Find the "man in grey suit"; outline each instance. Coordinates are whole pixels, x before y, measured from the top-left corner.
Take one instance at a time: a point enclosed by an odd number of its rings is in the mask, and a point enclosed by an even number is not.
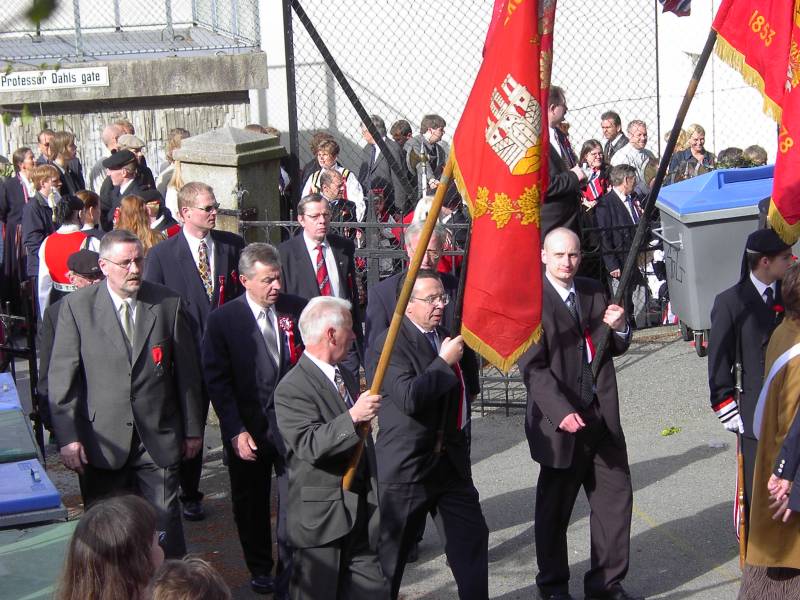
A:
[[[64,465],[78,473],[85,506],[104,496],[124,490],[139,493],[157,509],[166,556],[181,557],[186,551],[178,503],[178,469],[181,459],[196,455],[201,445],[203,432],[199,369],[193,339],[181,310],[180,298],[166,287],[142,281],[143,248],[137,237],[127,230],[115,230],[106,234],[101,243],[99,264],[107,283],[76,290],[62,301],[49,370],[49,392],[53,426]]]
[[[381,570],[376,551],[379,532],[379,518],[374,450],[371,437],[367,436],[366,445],[350,490],[343,490],[342,479],[358,440],[357,426],[376,417],[381,397],[365,392],[359,396],[357,382],[346,368],[339,368],[338,364],[347,354],[354,340],[349,301],[335,297],[321,296],[311,299],[299,318],[299,327],[306,349],[296,366],[279,383],[273,395],[278,426],[285,445],[289,476],[288,511],[288,536],[295,549],[290,593],[292,600],[310,599],[389,600],[389,585]]]

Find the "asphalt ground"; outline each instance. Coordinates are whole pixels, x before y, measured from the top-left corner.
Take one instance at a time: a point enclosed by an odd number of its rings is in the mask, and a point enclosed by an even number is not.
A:
[[[738,549],[731,518],[736,466],[734,435],[724,431],[709,407],[705,359],[697,357],[693,348],[681,340],[675,327],[638,331],[629,352],[616,360],[622,418],[627,439],[634,491],[630,571],[624,583],[627,589],[648,598],[722,600],[735,599],[739,584]],[[500,599],[533,598],[536,567],[533,534],[534,500],[538,466],[531,460],[524,435],[522,411],[513,411],[509,417],[500,409],[473,417],[473,474],[490,531],[489,546],[490,597]],[[228,475],[222,459],[218,427],[208,426],[203,483],[207,520],[184,524],[189,551],[210,560],[226,579],[237,599],[258,598],[249,588],[249,576],[243,562],[230,507]],[[406,599],[450,600],[458,597],[435,527],[429,522],[417,562],[407,567],[400,595]],[[583,598],[582,578],[589,565],[589,535],[588,504],[580,494],[568,534],[572,579],[570,589],[575,598]],[[52,456],[48,459],[49,475],[60,489],[74,519],[82,512],[76,478]],[[672,427],[680,430],[670,435],[662,435],[662,431]]]

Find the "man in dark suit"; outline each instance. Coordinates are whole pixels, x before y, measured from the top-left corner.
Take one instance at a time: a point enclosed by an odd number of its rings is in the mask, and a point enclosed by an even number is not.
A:
[[[113,228],[115,212],[120,205],[122,198],[129,195],[139,195],[143,192],[153,188],[141,182],[137,176],[138,172],[138,165],[136,157],[130,150],[119,150],[102,161],[108,176],[103,183],[99,193],[101,204],[101,218],[100,225],[105,231],[109,231]]]
[[[101,243],[99,263],[107,282],[75,291],[62,300],[50,362],[48,383],[52,420],[63,463],[79,473],[84,504],[89,505],[106,495],[124,490],[138,492],[157,509],[159,529],[165,532],[164,546],[167,557],[181,557],[186,550],[178,502],[178,463],[197,454],[202,442],[201,377],[192,335],[181,310],[180,298],[167,288],[141,280],[141,269],[144,258],[141,242],[128,230],[108,232]]]
[[[548,112],[549,136],[550,140],[549,155],[549,180],[544,203],[541,208],[541,234],[543,239],[549,231],[558,227],[566,227],[576,232],[579,232],[579,223],[581,188],[581,183],[586,180],[586,175],[578,164],[576,157],[567,137],[558,126],[563,122],[568,109],[563,89],[558,86],[551,86],[549,91]]]
[[[711,326],[708,348],[708,371],[711,406],[726,430],[739,434],[742,454],[744,459],[745,491],[745,515],[748,516],[758,440],[753,427],[754,413],[764,376],[766,348],[772,333],[783,315],[774,309],[781,304],[781,280],[792,261],[792,249],[771,229],[760,229],[749,235],[746,244],[742,276],[739,282],[716,296],[711,315]],[[742,387],[740,397],[736,399],[736,373],[740,369]]]
[[[180,295],[190,328],[195,337],[198,354],[208,315],[213,309],[238,296],[241,292],[237,271],[241,251],[245,241],[236,234],[215,230],[217,211],[219,207],[211,187],[201,182],[189,182],[182,187],[178,195],[178,206],[184,223],[182,232],[153,247],[148,255],[144,275],[145,280],[164,285]],[[202,450],[193,460],[182,463],[180,476],[184,517],[190,520],[201,520],[205,517],[202,505],[203,494],[198,490],[202,467]],[[203,415],[207,414],[209,401],[204,392]]]
[[[375,474],[375,457],[371,436],[366,435],[364,451],[349,490],[343,490],[342,480],[359,439],[357,427],[368,426],[380,407],[380,397],[366,392],[358,395],[359,384],[340,363],[351,347],[354,339],[349,302],[340,298],[316,297],[310,300],[300,317],[299,326],[306,348],[298,363],[278,384],[274,397],[277,423],[285,445],[289,477],[288,535],[294,549],[291,600],[327,598],[341,600],[388,600],[389,586],[381,570],[376,551],[380,522]]]
[[[608,304],[603,286],[597,281],[576,276],[580,261],[580,243],[576,234],[563,227],[550,232],[543,242],[542,259],[547,269],[543,279],[542,338],[520,358],[519,365],[528,393],[525,427],[532,458],[541,465],[536,489],[535,538],[538,569],[536,580],[538,599],[569,600],[569,561],[567,545],[567,530],[577,493],[583,486],[591,509],[591,566],[584,578],[585,599],[634,600],[620,585],[628,571],[632,490],[625,440],[620,421],[617,387],[612,356],[624,353],[630,344],[630,332],[622,307]],[[594,380],[592,374],[593,344],[606,326],[610,327],[609,350]]]
[[[281,293],[280,261],[277,250],[269,244],[253,243],[243,249],[239,263],[239,278],[245,290],[244,295],[210,313],[202,348],[202,363],[207,390],[219,418],[224,450],[231,483],[231,497],[236,524],[246,563],[252,575],[251,586],[257,593],[275,592],[277,598],[288,598],[291,552],[286,539],[286,498],[288,484],[283,457],[285,450],[275,421],[273,393],[278,382],[296,362],[302,350],[297,322],[306,301],[301,298]],[[273,565],[270,517],[270,485],[273,468],[278,479],[278,544],[279,556],[276,581],[271,575]]]
[[[367,197],[374,190],[380,190],[387,202],[390,210],[394,209],[404,212],[407,206],[413,206],[414,198],[407,200],[407,192],[402,180],[390,166],[387,158],[377,145],[369,130],[362,123],[361,130],[362,136],[366,143],[362,151],[362,159],[358,178]],[[387,137],[386,125],[383,119],[376,115],[370,115],[370,120],[380,134],[389,150],[394,153],[392,156],[399,167],[406,170],[405,161],[405,156],[401,156],[401,148],[391,139]]]
[[[367,350],[374,345],[375,341],[390,325],[397,302],[397,298],[406,274],[406,270],[381,281],[370,289],[365,318],[365,346]],[[445,229],[439,225],[435,227],[421,265],[422,270],[435,270],[440,258],[446,234]],[[480,380],[477,358],[471,349],[465,348],[464,357],[460,363],[466,380],[468,392],[473,399],[480,391]],[[455,303],[458,290],[458,278],[448,273],[439,273],[445,291],[452,301],[445,306],[441,326],[448,330],[453,323]],[[405,248],[409,260],[413,257],[424,223],[419,222],[410,224],[404,231]],[[367,380],[372,381],[372,365],[367,364]],[[380,353],[380,347],[376,352]]]
[[[620,115],[613,111],[606,111],[601,116],[601,127],[603,136],[606,140],[603,152],[605,161],[608,165],[614,153],[629,143],[629,139],[622,131],[622,124]]]
[[[347,299],[351,304],[351,314],[354,325],[355,343],[345,361],[345,366],[357,380],[363,352],[363,339],[354,259],[355,247],[353,242],[335,234],[329,233],[331,213],[327,200],[319,194],[308,194],[298,204],[298,221],[302,227],[302,232],[279,245],[282,267],[282,282],[285,292],[308,299],[319,296],[332,296]]]
[[[392,598],[397,598],[408,554],[415,542],[428,514],[432,513],[444,538],[446,555],[457,585],[460,599],[484,600],[488,598],[488,528],[481,511],[478,493],[472,481],[468,438],[466,432],[469,417],[467,393],[458,363],[462,356],[464,345],[461,336],[450,339],[448,332],[439,326],[449,299],[436,271],[419,271],[381,390],[383,399],[379,413],[380,428],[376,443],[381,513],[381,540],[379,552],[384,573],[392,580]],[[370,349],[369,362],[373,371],[386,337],[385,331]],[[437,450],[437,440],[442,436],[441,448]]]
[[[637,180],[636,168],[626,164],[613,166],[609,176],[611,189],[599,199],[595,209],[597,226],[600,230],[600,244],[603,260],[609,277],[608,282],[612,294],[616,293],[623,268],[635,234],[635,229],[642,215],[640,203],[634,192]],[[638,326],[646,326],[646,294],[634,293],[634,287],[647,286],[644,275],[637,268],[625,294],[624,307],[634,324]]]

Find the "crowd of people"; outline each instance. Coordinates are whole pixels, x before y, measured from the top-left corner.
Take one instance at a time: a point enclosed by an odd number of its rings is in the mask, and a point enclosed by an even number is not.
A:
[[[454,186],[446,190],[443,213],[428,244],[379,394],[360,390],[373,380],[406,270],[400,260],[380,259],[380,282],[366,290],[358,248],[367,243],[362,222],[372,215],[380,224],[378,245],[414,254],[447,158],[444,119],[434,113],[423,117],[417,136],[405,120],[388,129],[377,115],[362,129],[365,145],[356,171],[340,163],[338,141],[322,131],[312,138],[313,160],[302,170],[302,196],[295,208],[299,231],[276,247],[215,229],[219,205],[210,184],[182,181],[180,165],[171,154],[190,133],[180,128],[169,133],[166,170],[154,177],[142,151],[146,145],[127,120],[115,121],[101,131],[108,153],[84,177],[71,133],[41,131],[38,158],[26,146],[13,153],[14,174],[0,187],[0,219],[4,224],[3,296],[18,310],[32,301],[39,327],[41,413],[67,467],[77,472],[86,512],[71,543],[59,593],[61,598],[101,598],[103,586],[116,598],[230,597],[219,577],[202,561],[187,559],[182,520],[205,519],[201,482],[204,428],[211,405],[219,418],[235,522],[252,590],[282,598],[397,598],[407,563],[413,562],[428,514],[433,516],[461,599],[488,599],[488,529],[470,471],[470,405],[480,391],[479,361],[452,327],[460,261],[444,252],[464,246],[468,215]],[[583,581],[587,599],[636,599],[621,586],[628,569],[632,491],[612,357],[627,351],[642,308],[630,293],[621,306],[609,304],[655,171],[644,121],[632,120],[623,134],[620,116],[610,110],[600,116],[605,143],[588,139],[577,156],[567,135],[565,91],[553,85],[548,105],[550,182],[541,212],[543,279],[543,337],[518,362],[529,396],[525,428],[533,459],[541,465],[536,500],[537,596],[553,600],[570,599],[566,533],[577,492],[584,487],[592,507],[591,566]],[[670,168],[671,183],[715,168],[715,157],[705,150],[703,127],[692,125]],[[604,327],[612,328],[611,351],[592,375],[593,343]],[[586,244],[599,244],[602,270],[587,270],[580,257]],[[277,487],[277,554],[273,556],[270,514],[273,474]],[[205,596],[176,595],[177,590],[202,583]],[[282,170],[279,191],[287,194],[294,184]],[[275,133],[251,124],[251,132]]]

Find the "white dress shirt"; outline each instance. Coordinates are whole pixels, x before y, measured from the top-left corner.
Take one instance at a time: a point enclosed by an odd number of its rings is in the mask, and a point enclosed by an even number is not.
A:
[[[578,295],[573,281],[568,289],[564,287],[556,280],[551,276],[549,272],[545,272],[545,276],[561,298],[565,304],[570,293],[574,293],[575,308],[579,316],[581,313],[579,299],[579,295]],[[625,330],[621,332],[615,331],[616,334],[625,339],[629,335],[630,331],[627,321]]]
[[[638,214],[634,216],[632,208],[631,203],[628,202],[626,197],[616,188],[611,189],[616,193],[617,197],[621,200],[631,218],[632,223],[637,223],[640,218]]]
[[[774,282],[768,285],[762,282],[750,271],[750,279],[753,284],[758,292],[762,299],[766,302],[765,293],[767,288],[771,288],[773,293],[773,302],[777,299],[776,290],[776,283]]]
[[[254,302],[246,290],[245,294],[247,302],[262,332],[262,338],[263,336],[263,327],[262,322],[259,317],[263,310],[266,312],[267,318],[271,320],[277,343],[277,347],[278,357],[280,358],[282,354],[281,347],[282,343],[278,323],[277,315],[273,305],[265,308]]]
[[[330,245],[326,239],[322,242],[324,256],[332,291],[333,296],[347,299],[347,296],[342,294],[342,288],[339,277],[338,267]],[[316,272],[317,254],[317,247],[320,243],[308,238],[304,231],[303,238],[314,269]]]
[[[205,238],[197,238],[188,233],[185,228],[182,228],[182,232],[188,243],[195,264],[199,266],[199,248],[201,241],[205,241],[207,248],[207,255],[209,263],[209,269],[212,279],[212,284],[215,284],[215,269],[214,246],[213,238],[210,233],[205,236]]]
[[[137,306],[136,296],[134,296],[126,300],[119,296],[111,288],[107,281],[106,285],[114,305],[115,313],[124,332],[124,326],[121,320],[121,306],[124,302],[128,303],[132,322],[134,326],[136,322]]]

